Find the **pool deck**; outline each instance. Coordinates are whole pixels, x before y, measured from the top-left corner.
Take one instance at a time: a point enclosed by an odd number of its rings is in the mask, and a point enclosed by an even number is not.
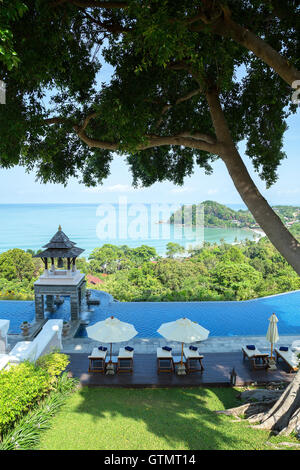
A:
[[[270,352],[270,345],[267,341],[265,336],[237,336],[227,337],[211,336],[206,340],[195,344],[199,349],[201,353],[214,353],[237,352],[241,351],[242,346],[249,344],[255,344],[257,348],[263,352]],[[157,347],[161,347],[167,345],[173,348],[173,354],[179,355],[181,346],[179,342],[167,342],[163,337],[151,337],[149,338],[134,338],[127,343],[117,343],[113,344],[113,354],[117,355],[120,347],[128,345],[134,347],[135,353],[142,354],[155,354]],[[63,340],[63,352],[68,354],[73,353],[90,353],[94,347],[100,346],[100,343],[87,338],[68,338]],[[296,340],[300,340],[299,334],[294,336],[288,335],[280,335],[279,341],[275,346],[290,346]],[[102,343],[103,346],[109,347],[111,345]]]
[[[204,355],[203,364],[204,368],[203,372],[196,372],[183,376],[179,376],[174,373],[157,373],[157,363],[156,354],[134,354],[134,366],[133,373],[123,373],[108,376],[100,373],[88,373],[88,355],[84,353],[70,353],[70,363],[67,369],[70,376],[79,378],[81,386],[100,387],[152,388],[193,387],[222,387],[231,386],[230,376],[233,366],[237,375],[236,380],[236,386],[245,386],[253,384],[261,385],[265,385],[271,382],[279,383],[292,381],[296,373],[289,373],[283,362],[277,363],[277,370],[252,370],[248,360],[243,360],[242,351],[230,353],[208,353]]]
[[[253,384],[265,385],[271,382],[290,382],[296,373],[289,373],[285,364],[281,360],[277,366],[277,370],[251,370],[248,360],[243,360],[242,347],[248,344],[255,344],[262,353],[270,353],[270,345],[266,340],[265,336],[234,336],[232,337],[211,337],[200,343],[195,343],[204,357],[203,361],[204,371],[182,376],[167,373],[157,374],[157,366],[156,349],[165,345],[171,346],[173,356],[180,355],[181,343],[166,342],[162,337],[140,338],[134,338],[128,343],[114,343],[112,349],[114,357],[118,355],[119,348],[129,344],[134,347],[134,369],[133,374],[123,373],[119,375],[109,376],[98,373],[88,373],[88,356],[94,347],[99,347],[99,343],[88,338],[63,338],[63,345],[62,352],[68,354],[70,358],[70,363],[67,369],[70,375],[79,378],[81,386],[143,388],[204,386],[208,387],[225,386],[230,386],[230,375],[234,367],[236,375],[236,386],[245,386]],[[291,346],[293,341],[299,340],[299,336],[281,335],[279,341],[276,346]],[[17,335],[9,335],[9,350],[22,338]],[[109,350],[110,344],[103,344]]]
[[[271,382],[290,382],[295,374],[289,373],[285,364],[280,361],[276,370],[251,370],[248,360],[243,360],[242,346],[254,343],[261,352],[270,352],[270,346],[264,336],[237,336],[233,337],[211,337],[200,343],[195,343],[203,357],[204,372],[196,372],[185,376],[163,373],[157,375],[157,366],[156,349],[167,344],[172,347],[173,356],[180,355],[181,344],[177,342],[167,342],[162,337],[140,338],[135,338],[128,342],[134,349],[134,367],[133,374],[124,373],[112,376],[108,376],[98,373],[88,373],[88,356],[94,348],[100,344],[88,338],[64,339],[63,344],[63,351],[70,356],[70,363],[68,367],[69,374],[80,379],[81,386],[110,387],[155,388],[159,387],[230,386],[230,375],[233,367],[237,373],[236,386],[246,386],[252,384],[265,385]],[[281,336],[277,346],[291,346],[293,341],[299,340],[299,336]],[[118,355],[119,348],[124,347],[127,343],[115,343],[112,347],[113,356]],[[103,344],[109,350],[110,344]]]

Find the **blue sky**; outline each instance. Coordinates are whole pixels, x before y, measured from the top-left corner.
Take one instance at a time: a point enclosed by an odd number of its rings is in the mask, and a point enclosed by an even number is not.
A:
[[[95,188],[87,188],[75,179],[71,179],[66,188],[62,185],[48,184],[44,185],[35,181],[35,173],[26,173],[23,168],[17,167],[7,170],[0,169],[0,204],[16,203],[89,203],[118,202],[120,196],[126,196],[129,203],[142,202],[162,202],[182,204],[198,202],[209,199],[228,204],[239,204],[243,202],[235,188],[222,161],[218,161],[213,164],[214,171],[212,175],[206,175],[200,168],[196,168],[193,175],[185,179],[184,186],[180,187],[168,182],[158,183],[149,188],[133,189],[132,184],[132,178],[124,158],[116,157],[111,166],[111,173],[102,186]],[[299,156],[300,140],[300,106],[298,106],[298,112],[287,120],[289,128],[285,133],[284,147],[287,157],[282,163],[278,171],[279,179],[272,187],[267,190],[264,183],[254,171],[249,159],[244,155],[244,143],[239,146],[241,154],[248,169],[259,189],[270,204],[291,204],[300,205],[300,160]],[[111,73],[110,67],[105,64],[100,73],[102,81],[108,81]]]

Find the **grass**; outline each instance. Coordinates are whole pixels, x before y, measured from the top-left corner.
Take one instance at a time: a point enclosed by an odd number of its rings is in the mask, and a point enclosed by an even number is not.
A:
[[[71,395],[64,406],[53,419],[50,429],[43,431],[38,448],[42,450],[140,450],[191,450],[218,449],[263,450],[271,448],[268,442],[275,444],[281,441],[297,443],[295,438],[282,438],[271,436],[268,432],[255,430],[249,427],[246,421],[236,422],[232,417],[214,414],[214,410],[224,409],[237,405],[237,390],[229,388],[152,389],[125,389],[91,388],[83,387]]]

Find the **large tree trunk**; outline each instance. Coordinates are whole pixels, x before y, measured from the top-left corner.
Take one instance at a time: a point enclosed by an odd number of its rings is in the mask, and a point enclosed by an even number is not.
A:
[[[218,411],[216,412],[220,414],[232,415],[236,417],[240,415],[244,415],[250,423],[259,423],[253,426],[256,429],[270,430],[281,435],[288,435],[300,427],[300,370],[292,381],[288,386],[277,401],[273,402],[265,402],[247,403],[238,407],[226,410]]]
[[[235,22],[231,15],[230,9],[224,5],[222,6],[223,14],[218,16],[217,21],[214,17],[214,9],[217,6],[211,1],[211,10],[203,11],[201,16],[197,16],[201,22],[197,21],[189,26],[192,31],[197,31],[202,32],[204,28],[224,37],[230,37],[236,42],[252,52],[275,71],[285,82],[291,86],[293,86],[294,82],[300,79],[300,71],[296,69],[290,61],[272,47],[265,41],[245,27]]]
[[[235,186],[243,200],[257,222],[264,231],[272,243],[293,268],[300,276],[300,244],[287,229],[279,218],[259,191],[252,179],[231,137],[230,132],[221,107],[218,94],[216,90],[212,90],[206,94],[216,134],[219,142],[223,143],[224,150],[219,154],[225,164]]]
[[[228,35],[238,43],[254,53],[258,57],[268,65],[287,83],[292,86],[295,81],[300,79],[300,73],[285,57],[280,54],[267,43],[249,30],[234,22],[231,17],[225,17],[224,26],[224,35]]]

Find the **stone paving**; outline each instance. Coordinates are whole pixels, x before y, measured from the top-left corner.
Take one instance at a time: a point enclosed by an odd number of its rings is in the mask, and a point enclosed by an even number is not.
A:
[[[193,343],[200,348],[201,353],[234,352],[241,351],[242,345],[255,344],[257,348],[263,352],[270,352],[270,345],[264,336],[236,336],[232,337],[210,337],[203,342]],[[126,343],[116,343],[112,345],[113,354],[116,355],[121,347],[128,345],[133,346],[136,354],[151,354],[156,353],[156,348],[162,346],[167,345],[173,348],[173,354],[178,354],[181,350],[181,344],[176,342],[167,342],[164,338],[158,337],[153,337],[149,338],[141,338],[133,339]],[[63,352],[68,353],[90,353],[94,347],[98,347],[100,343],[87,338],[74,338],[63,340]],[[291,346],[292,342],[296,340],[300,340],[300,336],[281,335],[277,346]],[[110,344],[101,344],[110,348]]]

